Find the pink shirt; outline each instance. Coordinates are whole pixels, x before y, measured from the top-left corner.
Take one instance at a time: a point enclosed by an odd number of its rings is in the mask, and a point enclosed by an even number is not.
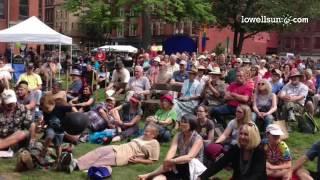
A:
[[[243,84],[243,85],[236,82],[232,82],[234,83],[231,83],[227,89],[227,91],[241,95],[244,95],[249,97],[249,98],[251,97],[253,92],[253,88],[252,85],[251,85],[247,83]],[[235,100],[230,100],[226,103],[230,106],[236,107],[240,104],[242,104],[239,101]]]

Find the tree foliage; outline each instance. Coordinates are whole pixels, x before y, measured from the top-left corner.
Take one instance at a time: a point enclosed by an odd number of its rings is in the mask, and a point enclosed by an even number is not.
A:
[[[285,25],[281,24],[253,23],[241,23],[242,17],[259,17],[263,16],[270,17],[309,17],[309,21],[313,17],[319,17],[320,0],[294,0],[296,1],[288,0],[222,0],[214,0],[212,11],[216,18],[218,27],[231,27],[234,32],[233,47],[233,52],[238,55],[241,53],[242,47],[245,39],[249,38],[258,33],[263,31],[278,30],[286,30],[294,27],[294,24]]]
[[[171,23],[180,22],[184,20],[191,20],[196,23],[203,24],[201,23],[207,24],[211,23],[215,20],[211,10],[212,6],[212,0],[66,0],[65,7],[70,11],[80,16],[82,27],[86,34],[90,36],[96,36],[97,40],[103,34],[124,21],[123,17],[119,17],[118,12],[119,8],[131,8],[140,15],[142,16],[142,36],[144,47],[148,47],[151,43],[151,26],[152,18],[155,17],[166,22]]]

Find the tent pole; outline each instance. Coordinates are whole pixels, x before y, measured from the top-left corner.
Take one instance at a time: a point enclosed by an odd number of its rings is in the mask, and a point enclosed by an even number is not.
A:
[[[11,62],[11,68],[14,69],[13,64],[13,50],[14,52],[13,46],[11,43],[10,46],[11,54],[10,52],[11,60],[10,64]],[[14,84],[15,83],[14,74],[15,73],[10,74],[12,75],[12,83]],[[18,76],[17,78],[19,78]]]
[[[60,66],[59,71],[59,75],[58,78],[60,82],[61,79],[61,66],[62,68],[61,63],[61,42],[59,45],[59,66]]]

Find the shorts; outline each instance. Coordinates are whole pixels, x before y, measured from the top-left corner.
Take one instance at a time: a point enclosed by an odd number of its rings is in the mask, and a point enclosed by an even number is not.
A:
[[[63,142],[64,135],[63,131],[62,133],[58,132],[60,133],[54,131],[52,128],[48,128],[45,133],[46,134],[45,137],[47,139],[51,139],[53,142],[55,146],[60,146]]]

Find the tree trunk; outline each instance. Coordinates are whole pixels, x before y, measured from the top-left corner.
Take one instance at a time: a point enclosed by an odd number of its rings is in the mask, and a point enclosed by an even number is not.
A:
[[[240,32],[239,37],[237,49],[235,54],[238,56],[241,54],[242,49],[244,41],[244,32]]]
[[[142,32],[142,47],[146,50],[148,50],[151,44],[152,38],[151,32],[150,15],[150,11],[149,11],[145,9],[142,12],[142,29],[143,27]]]
[[[236,54],[238,45],[238,31],[235,27],[234,31],[233,46],[233,53]]]

